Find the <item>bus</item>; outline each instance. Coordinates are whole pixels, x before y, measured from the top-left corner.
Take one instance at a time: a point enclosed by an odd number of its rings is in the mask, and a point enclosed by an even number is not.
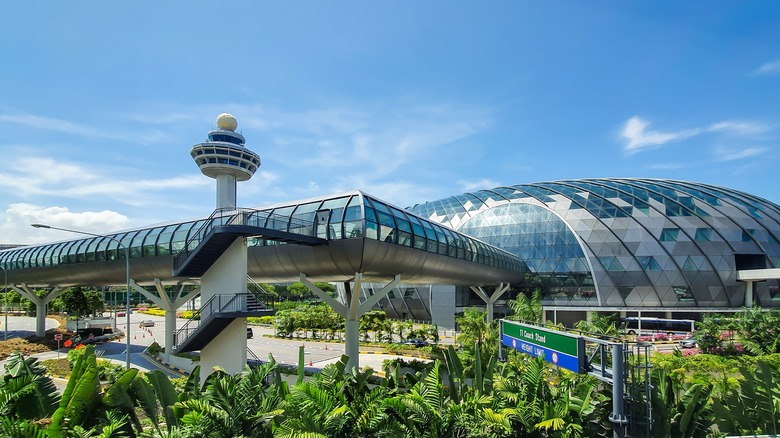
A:
[[[661,333],[670,335],[681,334],[689,334],[694,332],[695,320],[679,319],[666,319],[654,317],[627,317],[622,319],[625,332],[630,335],[645,334],[652,334]]]

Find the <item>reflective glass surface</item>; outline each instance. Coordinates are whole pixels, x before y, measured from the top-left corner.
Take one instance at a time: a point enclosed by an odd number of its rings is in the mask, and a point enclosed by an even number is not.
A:
[[[566,304],[566,300],[555,297],[554,285],[560,282],[553,273],[567,270],[548,269],[553,260],[562,260],[568,267],[573,246],[563,245],[543,234],[552,223],[540,215],[531,221],[526,213],[506,214],[507,204],[529,204],[548,211],[561,219],[581,243],[583,265],[569,267],[571,273],[587,272],[592,278],[604,305],[627,306],[739,306],[744,300],[744,284],[735,280],[735,254],[764,254],[766,267],[780,266],[780,209],[778,205],[752,195],[725,188],[690,182],[666,180],[613,178],[570,180],[500,187],[416,205],[409,209],[423,217],[445,224],[467,234],[477,232],[480,239],[509,250],[522,258],[534,272],[547,272],[547,283],[540,280],[542,289],[548,289],[547,303]],[[771,301],[766,286],[758,283],[756,300],[763,303]],[[491,215],[508,216],[492,224],[486,220]],[[524,229],[506,232],[508,225]],[[567,233],[563,232],[560,237],[565,241]],[[518,239],[528,243],[519,246]]]

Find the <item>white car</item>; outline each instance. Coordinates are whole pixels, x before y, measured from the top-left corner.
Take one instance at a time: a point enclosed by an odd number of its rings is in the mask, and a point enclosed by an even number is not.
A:
[[[155,322],[152,320],[143,320],[139,325],[140,328],[147,327],[153,327],[155,326]]]

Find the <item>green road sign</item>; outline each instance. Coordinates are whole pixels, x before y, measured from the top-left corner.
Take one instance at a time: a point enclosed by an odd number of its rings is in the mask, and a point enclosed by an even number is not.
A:
[[[578,373],[583,373],[585,366],[585,345],[584,338],[557,331],[511,321],[501,320],[501,341],[504,345],[533,356],[542,356],[546,361]]]

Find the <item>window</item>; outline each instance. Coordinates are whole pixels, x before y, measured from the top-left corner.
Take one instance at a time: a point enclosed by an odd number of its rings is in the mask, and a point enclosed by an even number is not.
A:
[[[662,271],[660,266],[653,256],[640,256],[636,258],[643,270],[648,271]]]
[[[694,240],[698,242],[702,242],[711,241],[711,234],[712,230],[709,228],[697,228],[695,233]]]
[[[756,229],[743,229],[742,234],[742,239],[741,237],[742,242],[748,242],[752,241],[755,236]]]
[[[678,301],[694,301],[693,295],[689,287],[673,287],[673,289]]]
[[[659,240],[669,242],[673,241],[677,241],[678,235],[679,237],[679,231],[681,231],[677,228],[664,228],[661,233],[660,238]]]
[[[605,270],[610,271],[624,271],[625,269],[618,259],[615,257],[609,256],[611,257],[599,257],[600,260]]]

